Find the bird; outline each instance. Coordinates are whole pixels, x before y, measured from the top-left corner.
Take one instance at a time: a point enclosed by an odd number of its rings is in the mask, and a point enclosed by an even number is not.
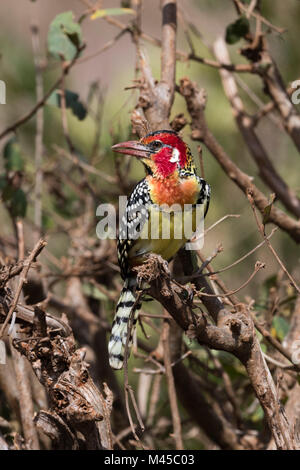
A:
[[[128,342],[129,352],[132,345],[132,338],[141,304],[137,297],[137,274],[133,268],[141,265],[151,253],[159,255],[166,261],[170,261],[178,251],[188,240],[185,235],[184,226],[186,222],[180,210],[172,210],[173,207],[178,208],[190,207],[191,221],[194,231],[196,230],[195,209],[201,205],[204,218],[208,210],[211,192],[210,185],[202,178],[197,175],[190,148],[176,132],[171,130],[161,130],[149,133],[140,140],[127,141],[112,146],[112,151],[136,157],[143,163],[146,175],[134,188],[127,201],[125,212],[121,220],[117,242],[118,260],[124,284],[116,309],[108,345],[109,359],[110,366],[114,369],[122,369],[124,364],[124,356],[129,326],[130,313],[134,307],[134,314],[131,334]],[[162,237],[164,219],[169,215],[169,234],[166,238]],[[180,226],[179,235],[174,236],[174,231]]]

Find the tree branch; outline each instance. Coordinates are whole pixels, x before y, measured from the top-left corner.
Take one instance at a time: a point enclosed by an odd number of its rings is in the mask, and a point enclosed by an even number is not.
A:
[[[206,96],[204,90],[199,90],[196,84],[192,82],[187,78],[180,80],[180,92],[184,97],[186,101],[188,109],[192,119],[192,139],[203,142],[231,180],[247,195],[249,187],[251,188],[255,204],[259,211],[263,214],[265,209],[269,204],[269,202],[262,192],[254,185],[251,178],[237,167],[233,162],[208,128],[206,121],[204,112],[206,103]],[[288,233],[295,242],[300,243],[300,222],[294,220],[276,207],[272,206],[268,222],[274,223]]]
[[[150,255],[147,261],[140,267],[136,268],[139,285],[146,283],[151,286],[146,291],[163,305],[178,324],[187,334],[190,339],[194,339],[212,349],[224,350],[233,353],[242,362],[246,369],[255,392],[262,406],[278,449],[296,449],[294,438],[287,421],[283,407],[279,403],[273,380],[263,357],[258,340],[254,331],[254,326],[250,315],[244,306],[238,313],[230,313],[216,296],[203,297],[203,303],[216,326],[208,323],[204,315],[196,316],[188,299],[189,295],[185,288],[172,281],[166,262],[156,255]],[[195,282],[197,289],[201,289],[210,294],[214,294],[205,278],[199,277]],[[192,267],[192,263],[185,262],[183,265]]]
[[[252,118],[245,111],[243,103],[239,95],[234,76],[230,71],[220,69],[220,73],[222,80],[225,93],[231,105],[233,113],[239,129],[242,135],[252,157],[255,161],[259,170],[259,173],[262,179],[270,188],[282,202],[287,209],[298,218],[300,218],[300,201],[293,190],[291,190],[275,169],[268,155],[266,150],[261,141],[258,137],[252,125]],[[229,54],[224,40],[220,38],[214,43],[214,51],[217,59],[225,63],[230,63]]]

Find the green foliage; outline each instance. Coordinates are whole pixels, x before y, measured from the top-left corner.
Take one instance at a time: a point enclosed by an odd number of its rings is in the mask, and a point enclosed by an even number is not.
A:
[[[21,188],[14,188],[12,184],[6,179],[5,174],[0,177],[1,184],[0,182],[0,188],[2,191],[1,197],[3,201],[7,204],[7,207],[13,217],[25,217],[27,208],[27,200],[26,195]]]
[[[86,117],[87,113],[86,107],[83,104],[79,99],[79,95],[76,93],[69,90],[65,90],[65,96],[66,108],[71,109],[73,113],[79,120],[83,120]],[[47,104],[59,107],[61,107],[61,95],[59,90],[55,90],[47,100]]]
[[[10,211],[13,217],[25,217],[26,213],[27,205],[27,200],[26,195],[22,189],[18,188],[17,190],[13,191],[12,195],[10,199]]]
[[[226,32],[225,39],[228,44],[234,44],[237,42],[249,32],[250,24],[249,25],[249,21],[243,14],[241,17],[237,19],[234,23],[229,24],[226,29]]]
[[[48,47],[49,51],[55,58],[69,61],[73,59],[78,51],[78,49],[82,44],[82,34],[80,25],[74,21],[73,12],[69,11],[57,15],[50,25],[48,36]]]
[[[7,143],[4,148],[4,152],[3,154],[5,163],[4,163],[6,171],[23,171],[24,167],[24,162],[21,151],[20,146],[15,137],[12,137]]]
[[[24,161],[20,145],[15,137],[12,137],[6,144],[3,152],[5,173],[0,176],[0,184],[1,198],[6,204],[8,209],[13,217],[25,217],[27,206],[27,200],[25,192],[19,187],[19,182],[15,183],[14,178],[11,178],[11,173],[18,172],[22,172],[24,169]],[[18,176],[17,180],[19,180]]]
[[[279,340],[283,341],[289,330],[289,324],[286,320],[286,319],[280,316],[275,316],[273,319],[272,326],[274,329]]]

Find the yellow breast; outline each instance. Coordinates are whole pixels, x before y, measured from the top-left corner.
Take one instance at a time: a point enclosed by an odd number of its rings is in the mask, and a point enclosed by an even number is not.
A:
[[[150,253],[155,253],[161,255],[165,260],[170,260],[185,243],[190,239],[197,228],[203,215],[203,211],[198,211],[190,205],[190,208],[185,210],[169,211],[162,210],[157,206],[151,206],[150,211],[149,218],[145,223],[142,229],[140,236],[133,245],[129,253],[130,266],[134,266],[140,264],[145,260],[145,256]]]

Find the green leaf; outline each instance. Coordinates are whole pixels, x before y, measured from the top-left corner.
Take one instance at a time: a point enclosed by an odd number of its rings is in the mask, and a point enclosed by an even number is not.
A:
[[[283,341],[288,332],[290,327],[289,324],[283,317],[279,316],[276,316],[273,318],[272,325],[276,332],[277,337],[282,341]]]
[[[273,192],[270,197],[269,200],[269,204],[264,208],[263,215],[263,225],[265,225],[267,223],[271,212],[272,206],[275,200],[276,196]]]
[[[80,25],[74,21],[73,13],[69,11],[57,15],[50,25],[48,36],[48,50],[55,58],[65,60],[72,60],[75,56],[82,42],[82,35]]]
[[[5,174],[1,174],[3,175],[0,175],[0,191],[4,190],[5,186],[6,188],[7,182],[7,178]]]
[[[26,213],[27,205],[27,199],[24,191],[20,188],[15,191],[14,191],[10,200],[10,209],[13,217],[25,217]]]
[[[12,137],[7,143],[4,148],[4,154],[3,154],[5,161],[5,167],[6,171],[22,171],[24,168],[24,161],[22,155],[20,146],[15,137]]]
[[[73,113],[79,120],[83,120],[87,115],[87,111],[84,105],[79,99],[79,95],[76,93],[69,90],[65,90],[65,94],[66,108],[71,109]],[[59,90],[55,90],[50,96],[47,101],[47,104],[59,107],[61,107],[61,95]]]
[[[226,29],[226,32],[225,39],[228,44],[233,44],[237,42],[249,32],[250,26],[249,20],[243,15],[233,23],[228,25]]]
[[[116,16],[128,14],[132,14],[134,15],[136,14],[134,10],[130,8],[109,8],[105,9],[101,9],[97,10],[92,14],[90,18],[93,20],[107,16]]]

